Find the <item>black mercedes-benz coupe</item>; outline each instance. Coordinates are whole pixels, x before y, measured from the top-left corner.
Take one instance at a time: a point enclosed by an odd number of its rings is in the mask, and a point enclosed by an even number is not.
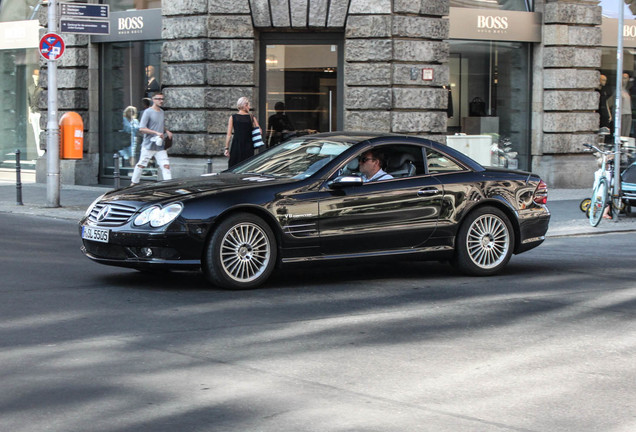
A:
[[[501,270],[513,255],[532,249],[544,241],[550,217],[547,203],[547,186],[537,175],[525,172],[483,167],[463,154],[444,145],[418,137],[387,134],[336,132],[295,138],[259,154],[224,172],[121,189],[104,194],[89,207],[79,226],[85,255],[99,263],[145,270],[154,268],[177,269],[200,268],[214,286],[232,289],[254,288],[265,282],[277,266],[291,263],[332,260],[367,259],[374,257],[421,257],[425,259],[448,260],[463,273],[473,275],[491,275]],[[389,175],[377,181],[365,181],[360,172],[360,160],[367,154],[376,155]]]

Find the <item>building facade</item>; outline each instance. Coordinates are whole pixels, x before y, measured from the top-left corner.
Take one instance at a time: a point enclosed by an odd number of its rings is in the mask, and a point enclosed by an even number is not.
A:
[[[371,130],[424,136],[465,151],[483,164],[537,171],[552,187],[586,187],[591,185],[596,161],[583,151],[582,143],[596,141],[599,124],[599,83],[602,71],[610,85],[616,82],[615,61],[616,36],[610,37],[616,19],[607,14],[605,4],[596,0],[242,0],[231,2],[217,0],[114,0],[100,2],[110,5],[110,35],[63,34],[67,49],[57,64],[59,114],[76,110],[84,119],[84,159],[60,161],[63,184],[112,183],[116,162],[123,177],[130,176],[141,142],[134,125],[144,108],[143,99],[158,89],[165,93],[166,123],[176,136],[170,152],[174,178],[202,174],[211,159],[214,172],[224,169],[228,161],[222,156],[228,121],[240,96],[248,96],[270,145],[285,137],[271,127],[270,117],[284,109],[296,135],[335,130]],[[46,67],[32,41],[13,41],[0,46],[0,74],[17,77],[9,84],[3,79],[2,107],[14,106],[11,118],[3,112],[0,122],[4,138],[12,130],[16,138],[0,141],[5,167],[10,167],[15,144],[20,142],[38,181],[46,181]],[[4,0],[0,5],[0,31],[9,32],[10,23],[38,20],[45,27],[46,7],[38,8],[38,1]],[[626,42],[625,69],[632,78],[635,60]],[[151,165],[141,178],[155,180],[158,172]],[[7,10],[12,3],[14,10],[9,17]]]

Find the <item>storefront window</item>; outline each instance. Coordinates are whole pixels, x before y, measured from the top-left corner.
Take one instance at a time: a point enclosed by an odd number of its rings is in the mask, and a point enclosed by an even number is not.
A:
[[[616,82],[617,78],[616,63],[616,48],[605,47],[602,52],[601,79],[599,83],[599,91],[601,95],[599,103],[600,127],[604,126],[609,127],[613,136],[614,130],[614,122],[616,99]],[[636,77],[636,49],[628,49],[623,51],[623,73],[621,77],[622,84],[621,97],[622,95],[621,136],[626,137],[636,137],[635,128],[633,119],[636,118],[636,85],[635,81]]]
[[[282,40],[268,39],[264,45],[264,57],[265,85],[264,110],[267,121],[266,141],[269,146],[273,146],[290,137],[319,132],[338,130],[341,123],[338,110],[341,84],[339,66],[341,50],[338,40],[311,41],[301,38],[296,43],[286,38]]]
[[[161,8],[161,0],[110,0],[103,3],[109,4],[111,12],[121,11],[136,10],[148,9]]]
[[[530,155],[530,89],[529,44],[516,42],[474,41],[454,40],[450,42],[451,50],[450,60],[451,82],[449,91],[448,130],[449,134],[447,141],[449,145],[468,154],[483,165],[508,167],[509,168],[529,169]]]
[[[130,42],[107,43],[102,45],[102,67],[101,72],[102,94],[100,131],[101,135],[101,173],[102,179],[112,178],[114,171],[114,154],[118,155],[121,178],[129,178],[140,153],[140,147],[142,138],[138,131],[138,126],[143,110],[151,104],[150,98],[154,92],[161,90],[161,41],[139,41]],[[142,179],[156,179],[156,167],[150,166],[143,172]]]
[[[600,0],[599,4],[602,8],[602,13],[604,17],[613,18],[618,18],[620,11],[620,5],[624,6],[623,7],[624,13],[624,19],[636,19],[636,3],[632,0]]]
[[[5,1],[0,3],[0,61],[0,137],[0,168],[14,169],[15,165],[15,151],[20,150],[23,169],[34,169],[36,160],[43,152],[39,147],[40,133],[40,117],[38,102],[41,91],[39,84],[39,57],[37,46],[39,27],[35,18],[39,7],[37,0]],[[7,35],[15,38],[7,40]]]
[[[533,4],[533,0],[450,0],[450,7],[459,7],[483,9],[495,9],[515,11],[532,11]]]

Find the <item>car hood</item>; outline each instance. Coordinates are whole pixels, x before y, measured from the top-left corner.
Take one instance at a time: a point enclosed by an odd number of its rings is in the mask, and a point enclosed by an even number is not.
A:
[[[104,197],[103,201],[123,201],[146,202],[168,201],[187,198],[215,193],[265,187],[275,184],[285,184],[299,180],[291,178],[278,178],[256,174],[244,174],[222,173],[190,178],[178,179],[119,189],[111,192]]]

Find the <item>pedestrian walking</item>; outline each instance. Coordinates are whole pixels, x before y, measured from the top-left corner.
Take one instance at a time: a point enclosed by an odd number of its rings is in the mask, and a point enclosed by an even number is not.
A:
[[[153,105],[144,111],[140,123],[139,132],[143,134],[142,146],[139,161],[136,165],[132,176],[131,185],[137,185],[140,180],[142,172],[147,166],[151,159],[154,157],[161,170],[163,179],[168,180],[172,179],[169,160],[164,144],[164,138],[172,139],[172,133],[164,128],[164,112],[162,108],[164,101],[164,96],[161,92],[157,92],[152,96]]]
[[[246,97],[241,97],[237,102],[238,113],[230,116],[228,123],[225,146],[225,156],[229,158],[228,167],[230,168],[247,159],[254,155],[254,145],[252,139],[252,130],[257,127],[260,129],[258,122],[254,116],[250,114],[250,100]]]

